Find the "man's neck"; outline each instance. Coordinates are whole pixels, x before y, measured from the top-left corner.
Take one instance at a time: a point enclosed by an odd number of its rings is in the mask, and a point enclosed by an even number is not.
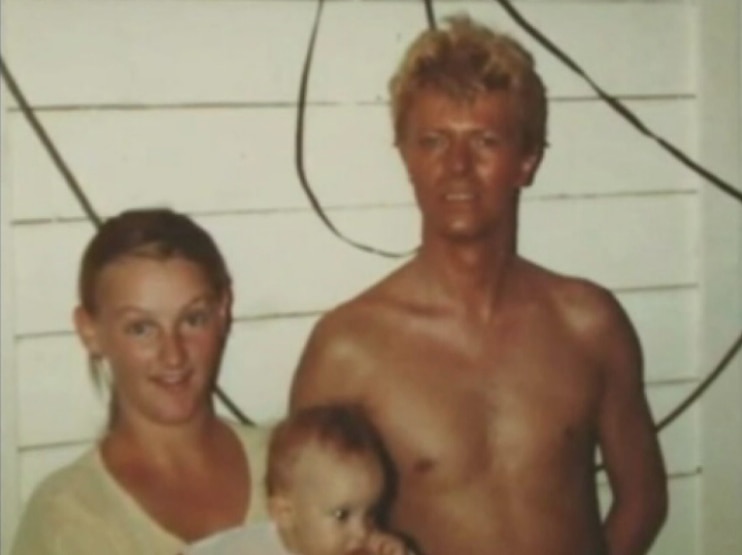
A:
[[[416,261],[422,273],[424,283],[428,284],[428,293],[438,301],[443,302],[462,314],[483,320],[489,320],[507,296],[510,285],[512,272],[517,259],[514,242],[511,237],[498,236],[481,240],[459,241],[445,240],[441,238],[424,240]]]

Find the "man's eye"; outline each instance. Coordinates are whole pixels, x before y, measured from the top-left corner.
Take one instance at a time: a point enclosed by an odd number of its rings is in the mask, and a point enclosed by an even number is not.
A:
[[[336,520],[340,522],[344,522],[348,519],[350,515],[350,510],[343,508],[335,509],[332,513],[332,517]]]
[[[478,137],[476,142],[480,146],[486,148],[493,148],[499,146],[502,142],[500,137],[496,135],[490,134],[486,134]]]
[[[430,134],[432,135],[424,135],[419,139],[419,143],[423,148],[430,149],[441,147],[445,144],[445,139],[440,135]]]

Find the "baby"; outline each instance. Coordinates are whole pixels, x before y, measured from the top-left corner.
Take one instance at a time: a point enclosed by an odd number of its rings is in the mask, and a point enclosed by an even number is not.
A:
[[[291,415],[277,426],[273,433],[269,449],[266,482],[269,510],[282,544],[289,553],[300,555],[346,555],[350,554],[387,555],[403,555],[407,552],[401,540],[376,529],[377,519],[384,503],[390,494],[390,473],[382,445],[373,429],[360,410],[350,406],[336,405],[309,408]]]
[[[378,436],[359,409],[345,405],[329,405],[305,409],[289,416],[274,428],[268,451],[266,483],[267,500],[271,521],[239,527],[189,546],[182,555],[409,555],[401,540],[377,529],[379,515],[390,494],[390,467]]]

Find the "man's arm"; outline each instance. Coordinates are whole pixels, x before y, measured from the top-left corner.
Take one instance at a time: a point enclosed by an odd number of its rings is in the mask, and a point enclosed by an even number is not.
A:
[[[358,347],[343,320],[342,314],[328,313],[317,323],[312,331],[302,354],[294,376],[290,392],[289,408],[291,412],[303,407],[339,402],[361,403],[359,370],[361,366],[353,363]]]
[[[602,456],[613,495],[613,501],[604,524],[605,535],[610,555],[643,555],[647,553],[666,518],[667,510],[667,480],[663,460],[643,386],[642,356],[638,338],[628,318],[612,296],[606,293],[598,319],[595,347],[599,363],[602,367],[603,387],[599,419],[599,437]]]

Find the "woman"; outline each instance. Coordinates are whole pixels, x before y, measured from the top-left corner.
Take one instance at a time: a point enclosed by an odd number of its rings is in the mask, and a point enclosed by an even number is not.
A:
[[[262,488],[266,434],[256,428],[241,428],[217,418],[212,399],[218,368],[230,324],[231,282],[224,260],[210,236],[190,219],[168,210],[141,210],[126,212],[105,222],[86,249],[82,260],[79,283],[80,304],[74,312],[75,328],[90,357],[96,379],[107,378],[111,388],[111,411],[108,429],[96,446],[78,460],[47,478],[33,494],[17,533],[12,555],[76,554],[174,555],[195,541],[266,516]]]

